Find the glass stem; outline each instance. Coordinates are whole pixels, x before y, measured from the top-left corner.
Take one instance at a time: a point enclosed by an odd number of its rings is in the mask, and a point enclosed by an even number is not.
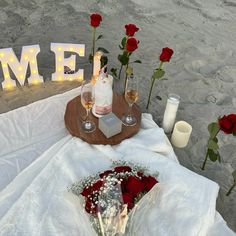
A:
[[[89,113],[90,109],[86,109],[86,115],[85,122],[88,122]]]
[[[127,112],[127,116],[132,116],[132,105],[134,104],[129,104],[129,106]]]

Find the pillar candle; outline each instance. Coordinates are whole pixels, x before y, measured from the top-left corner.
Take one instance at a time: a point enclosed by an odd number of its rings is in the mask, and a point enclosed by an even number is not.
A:
[[[165,132],[166,133],[170,133],[173,129],[179,104],[180,98],[178,95],[174,94],[170,94],[169,96],[168,94],[168,98],[165,111],[164,114],[163,123],[162,125]]]
[[[175,147],[182,148],[186,146],[187,146],[192,130],[192,126],[186,122],[184,121],[180,121],[176,123],[171,137],[171,142]]]
[[[98,76],[101,68],[101,63],[100,59],[101,61],[102,52],[98,51],[97,51],[94,56],[93,61],[93,76]]]

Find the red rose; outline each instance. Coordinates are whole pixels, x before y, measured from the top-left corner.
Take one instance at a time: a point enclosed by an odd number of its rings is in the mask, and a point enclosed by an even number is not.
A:
[[[236,114],[229,114],[227,117],[228,119],[232,121],[232,123],[236,123]]]
[[[102,178],[106,177],[110,174],[114,172],[112,170],[108,170],[104,172],[99,174],[100,178]]]
[[[119,166],[114,168],[115,172],[119,173],[122,172],[130,172],[133,170],[128,166]]]
[[[97,27],[99,26],[101,21],[102,21],[102,16],[101,15],[97,13],[94,13],[90,15],[90,22],[91,26],[96,28]]]
[[[136,197],[137,195],[145,190],[145,186],[144,182],[143,182],[139,179],[133,176],[129,176],[127,180],[126,190],[131,194],[132,194],[133,197]]]
[[[126,35],[130,37],[134,36],[135,32],[136,32],[140,29],[138,28],[137,28],[135,24],[127,24],[129,25],[125,25],[126,33]]]
[[[127,204],[128,208],[128,209],[132,209],[134,206],[134,200],[131,194],[127,193],[123,193],[122,197],[123,197],[124,204]]]
[[[222,118],[220,118],[218,122],[220,126],[220,129],[227,134],[231,134],[234,130],[235,132],[235,125],[236,123],[234,119],[234,114],[231,114],[227,116],[224,115]]]
[[[153,177],[151,176],[145,176],[144,175],[143,180],[145,184],[145,191],[148,191],[146,192],[150,191],[155,184],[159,182]]]
[[[97,205],[92,201],[88,199],[87,198],[85,205],[85,209],[88,213],[92,214],[96,214],[98,210]]]
[[[122,179],[120,187],[121,187],[121,189],[122,193],[126,192],[127,180],[128,179]]]
[[[165,48],[164,49],[163,47],[162,52],[160,56],[160,61],[165,62],[169,62],[171,58],[171,57],[173,54],[174,53],[173,50],[167,47]]]
[[[132,52],[136,50],[138,47],[138,41],[134,38],[130,38],[127,40],[126,47],[126,48],[128,52]]]
[[[95,183],[93,183],[92,187],[92,191],[99,191],[100,189],[103,185],[103,181],[101,180],[96,181]]]
[[[79,193],[85,197],[87,197],[92,194],[92,188],[90,185],[89,187],[85,187],[81,193]]]

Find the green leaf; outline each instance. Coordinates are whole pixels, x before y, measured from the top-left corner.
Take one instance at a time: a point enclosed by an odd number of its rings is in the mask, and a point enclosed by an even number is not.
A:
[[[93,58],[92,54],[90,54],[88,59],[91,64],[93,60]]]
[[[108,60],[107,56],[102,55],[100,60],[101,62],[101,68],[103,68],[106,64],[107,66]]]
[[[236,136],[236,131],[233,131],[233,136]]]
[[[165,73],[166,72],[161,69],[157,70],[155,70],[152,76],[152,79],[158,79],[164,76]]]
[[[99,51],[100,51],[104,53],[109,53],[109,51],[102,47],[100,47],[96,50]]]
[[[208,153],[209,157],[212,162],[215,162],[218,158],[217,154],[212,150],[210,149],[209,148]]]
[[[156,96],[157,99],[161,101],[163,99],[159,96]]]
[[[208,148],[214,150],[220,149],[219,148],[218,144],[213,140],[211,138],[208,142]]]
[[[140,63],[141,64],[142,63],[141,60],[136,60],[131,63]]]
[[[234,178],[234,182],[236,182],[236,170],[234,170],[232,174],[233,178]]]
[[[117,77],[117,68],[111,68],[111,70],[110,70],[112,74],[116,79]]]
[[[96,41],[104,37],[102,36],[104,35],[99,35],[96,40]]]
[[[218,132],[219,132],[220,128],[219,124],[215,122],[212,123],[208,125],[208,129],[210,136],[210,138],[214,138]]]
[[[121,63],[123,65],[127,65],[129,61],[129,57],[125,54],[121,55],[122,54],[118,55],[118,59]]]
[[[126,37],[124,37],[121,42],[121,46],[124,48],[125,48],[126,40],[127,40]]]
[[[221,157],[218,151],[217,154],[219,163],[221,163]]]

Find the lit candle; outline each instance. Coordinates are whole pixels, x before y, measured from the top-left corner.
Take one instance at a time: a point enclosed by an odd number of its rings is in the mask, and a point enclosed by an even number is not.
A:
[[[173,129],[179,104],[180,98],[178,95],[174,94],[170,94],[169,93],[168,98],[165,111],[164,114],[163,123],[162,125],[165,132],[166,133],[170,133]]]
[[[99,75],[99,74],[101,67],[101,63],[100,59],[101,61],[102,52],[99,51],[95,53],[93,61],[93,75],[95,76]]]
[[[186,122],[184,121],[180,121],[176,123],[173,131],[171,139],[171,143],[176,147],[181,148],[186,147],[188,143],[192,130],[192,126]]]

